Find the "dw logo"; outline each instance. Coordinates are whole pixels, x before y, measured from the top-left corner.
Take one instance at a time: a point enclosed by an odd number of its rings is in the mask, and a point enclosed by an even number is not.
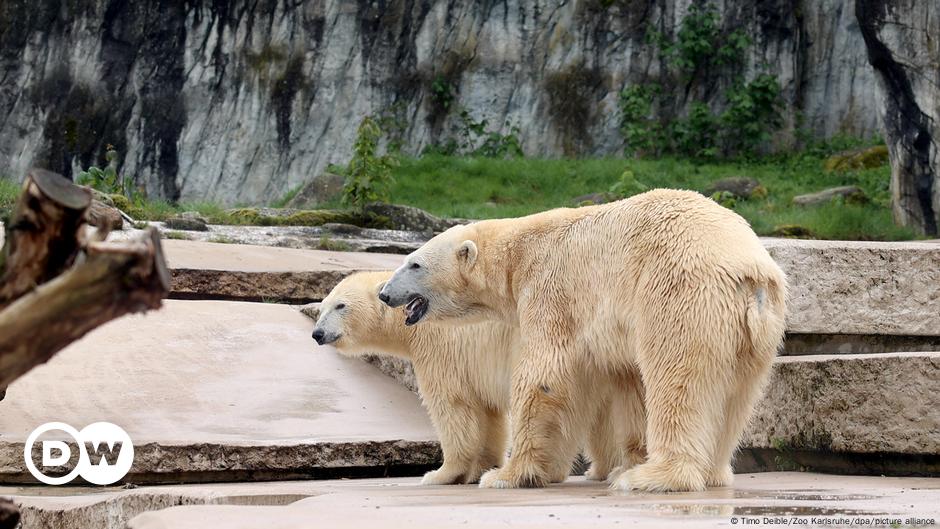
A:
[[[130,470],[134,457],[134,449],[131,439],[123,429],[111,423],[99,422],[91,424],[79,431],[67,424],[59,422],[51,422],[42,425],[33,431],[27,439],[24,450],[25,463],[30,473],[38,480],[49,485],[60,485],[68,483],[79,475],[89,483],[100,485],[109,485],[122,479]],[[57,430],[64,432],[73,438],[78,448],[78,460],[73,469],[64,475],[55,477],[45,474],[38,469],[33,459],[32,450],[40,435]],[[41,444],[42,467],[63,469],[73,460],[72,447],[63,440],[43,440]]]

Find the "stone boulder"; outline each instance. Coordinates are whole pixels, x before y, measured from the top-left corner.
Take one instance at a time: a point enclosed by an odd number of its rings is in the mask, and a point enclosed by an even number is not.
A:
[[[762,186],[758,180],[750,177],[727,177],[712,182],[703,192],[707,196],[712,196],[718,193],[729,193],[737,199],[764,198],[767,194],[767,190]]]
[[[332,173],[324,173],[316,176],[302,187],[284,206],[288,208],[301,209],[310,209],[319,207],[337,199],[342,195],[345,179],[343,176]]]
[[[105,228],[111,231],[122,230],[124,221],[123,216],[119,210],[112,205],[109,205],[103,201],[99,201],[96,195],[86,213],[86,218],[89,225],[101,228]]]
[[[208,231],[208,223],[206,219],[202,217],[197,213],[193,212],[184,212],[180,214],[169,218],[164,222],[165,226],[169,229],[191,231]]]
[[[381,218],[384,223],[387,218],[387,224],[391,229],[422,232],[441,232],[457,224],[452,220],[439,218],[418,208],[410,206],[375,202],[368,204],[364,207],[364,212],[377,218]]]
[[[795,196],[793,199],[793,204],[801,206],[810,206],[824,204],[829,202],[837,198],[841,198],[847,203],[864,203],[868,200],[866,195],[862,189],[856,186],[842,186],[838,187],[830,188],[814,193]]]

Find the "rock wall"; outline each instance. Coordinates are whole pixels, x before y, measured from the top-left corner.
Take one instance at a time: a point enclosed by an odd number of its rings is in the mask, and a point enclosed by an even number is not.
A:
[[[448,1],[421,0],[284,2],[275,0],[188,0],[184,2],[129,2],[125,0],[8,0],[0,4],[0,172],[18,176],[34,164],[67,174],[101,160],[105,146],[112,143],[124,158],[124,171],[152,196],[240,203],[274,199],[332,164],[347,161],[357,125],[365,114],[383,114],[397,125],[407,151],[416,152],[451,135],[457,123],[455,108],[466,108],[474,118],[518,125],[525,153],[542,156],[620,153],[618,93],[626,84],[656,76],[664,61],[647,36],[651,27],[670,35],[688,10],[692,0]],[[716,0],[725,28],[743,28],[754,42],[741,72],[746,78],[766,69],[777,76],[784,90],[787,128],[801,126],[822,137],[840,133],[867,135],[878,133],[876,88],[852,9],[840,0]],[[720,105],[718,85],[709,93],[713,104]],[[682,113],[682,100],[670,112]]]
[[[940,3],[911,0],[889,2],[882,0],[857,0],[856,9],[867,47],[869,59],[877,74],[882,102],[885,137],[888,144],[892,169],[891,186],[895,219],[902,224],[915,227],[920,233],[937,236],[940,223],[940,42],[937,37]]]

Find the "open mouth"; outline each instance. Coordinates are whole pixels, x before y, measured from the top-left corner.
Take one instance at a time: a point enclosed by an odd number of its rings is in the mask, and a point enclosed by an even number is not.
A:
[[[405,307],[406,318],[405,323],[407,325],[414,325],[423,318],[429,308],[429,304],[427,299],[419,295],[414,295]]]

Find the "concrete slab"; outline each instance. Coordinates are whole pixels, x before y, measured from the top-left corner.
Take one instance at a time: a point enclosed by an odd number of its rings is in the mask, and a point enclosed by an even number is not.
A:
[[[322,299],[343,278],[356,271],[394,269],[402,263],[402,255],[349,252],[341,252],[174,240],[163,240],[164,248],[172,275],[172,297],[191,299],[269,300],[299,303]]]
[[[788,332],[802,335],[940,336],[940,244],[915,242],[897,243],[764,239],[763,243],[788,275],[791,284]],[[173,274],[173,297],[194,299],[274,300],[301,303],[322,299],[339,280],[356,270],[394,269],[402,262],[401,255],[303,250],[245,245],[166,240],[166,251]],[[878,345],[886,350],[897,350],[896,345]]]
[[[124,428],[135,443],[135,463],[128,480],[165,479],[265,479],[322,475],[322,469],[428,465],[440,457],[433,429],[416,396],[365,363],[315,347],[309,335],[314,324],[292,307],[274,304],[170,300],[157,312],[124,318],[100,328],[14,383],[0,403],[0,480],[34,480],[26,474],[22,454],[24,440],[33,429],[48,421],[63,421],[80,429],[91,422],[110,421]]]
[[[940,245],[933,243],[907,242],[870,242],[764,239],[763,243],[787,275],[791,287],[789,305],[788,330],[793,333],[824,334],[912,335],[940,336]]]
[[[892,353],[861,355],[823,355],[780,357],[776,360],[774,373],[763,400],[757,407],[754,419],[743,441],[744,446],[755,448],[797,449],[830,452],[918,454],[933,457],[934,472],[940,471],[940,408],[940,352]]]
[[[42,495],[50,489],[0,489],[0,495],[12,495],[23,511],[25,527],[54,527],[118,529],[128,520],[132,529],[242,528],[379,527],[484,527],[507,525],[514,527],[676,527],[702,527],[746,525],[745,520],[800,518],[812,526],[825,525],[824,518],[889,519],[879,526],[891,526],[891,520],[901,519],[897,526],[909,526],[904,520],[917,517],[927,524],[940,519],[940,479],[833,476],[805,473],[738,474],[734,488],[712,489],[702,493],[649,494],[611,492],[605,485],[577,478],[543,489],[485,490],[470,486],[421,487],[414,478],[196,486],[143,487],[128,491],[89,492],[74,489],[53,497]]]

